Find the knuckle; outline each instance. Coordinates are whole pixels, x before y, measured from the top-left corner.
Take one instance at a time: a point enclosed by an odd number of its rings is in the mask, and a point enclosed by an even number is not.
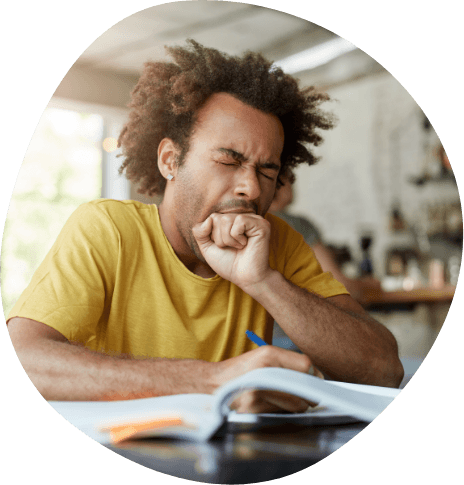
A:
[[[270,345],[266,345],[259,348],[259,356],[261,364],[265,366],[271,366],[275,363],[276,359],[276,353],[277,355],[276,348]]]
[[[312,365],[312,361],[308,355],[304,354],[300,354],[305,364],[309,365],[308,366]]]
[[[302,365],[306,370],[310,368],[313,364],[311,359],[305,354],[297,354],[300,356]]]

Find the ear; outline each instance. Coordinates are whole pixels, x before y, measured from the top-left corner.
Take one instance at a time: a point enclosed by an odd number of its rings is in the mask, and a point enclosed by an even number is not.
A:
[[[179,149],[175,143],[169,138],[164,138],[160,143],[158,147],[158,167],[162,176],[166,179],[168,179],[168,175],[172,174],[175,178],[177,169],[177,158],[179,153]]]

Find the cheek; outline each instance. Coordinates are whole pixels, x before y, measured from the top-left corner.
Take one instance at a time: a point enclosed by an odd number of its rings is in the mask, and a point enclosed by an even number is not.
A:
[[[194,183],[190,180],[187,185],[179,186],[180,198],[182,202],[181,206],[179,206],[180,214],[192,224],[205,220],[211,212],[211,208],[216,204],[216,200],[214,196],[214,187],[211,187],[210,184],[200,183]]]
[[[261,204],[260,202],[261,207],[261,211],[260,209],[261,214],[260,215],[264,217],[264,216],[267,212],[273,200],[273,196],[271,197],[266,196],[261,199]]]
[[[262,202],[263,210],[264,208],[266,213],[267,212],[274,199],[276,192],[275,183],[272,188],[264,195],[263,194]]]

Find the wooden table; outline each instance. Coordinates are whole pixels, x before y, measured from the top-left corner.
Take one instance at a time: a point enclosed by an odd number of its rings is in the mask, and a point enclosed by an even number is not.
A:
[[[456,289],[454,285],[446,285],[442,288],[438,289],[427,287],[416,288],[408,291],[404,290],[391,292],[387,291],[374,292],[366,297],[366,306],[380,305],[409,304],[417,304],[421,303],[425,304],[446,303],[451,303]]]
[[[444,318],[440,308],[443,310],[443,306],[451,304],[454,296],[456,287],[452,285],[446,285],[439,289],[427,287],[416,288],[408,291],[404,290],[400,291],[380,291],[374,292],[368,295],[362,304],[366,310],[371,312],[380,311],[385,311],[389,312],[397,310],[412,310],[419,304],[426,305],[429,311],[431,328],[438,332],[442,326]]]

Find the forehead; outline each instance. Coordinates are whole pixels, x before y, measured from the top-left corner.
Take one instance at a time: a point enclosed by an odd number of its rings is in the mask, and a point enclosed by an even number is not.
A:
[[[274,115],[263,112],[246,104],[229,94],[225,93],[214,93],[197,112],[197,119],[192,136],[192,146],[196,141],[208,145],[210,149],[230,148],[245,154],[247,158],[256,156],[268,158],[279,159],[283,148],[283,128],[279,119]]]

